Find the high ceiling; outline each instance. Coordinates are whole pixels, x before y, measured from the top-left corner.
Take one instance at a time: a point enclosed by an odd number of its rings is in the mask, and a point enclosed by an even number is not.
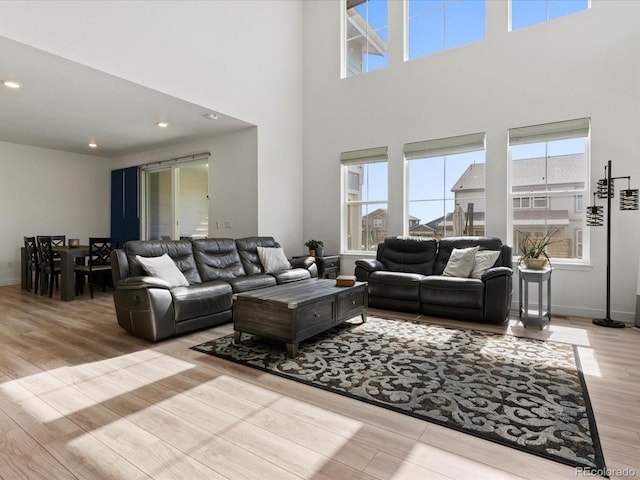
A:
[[[0,83],[0,141],[29,145],[97,156],[116,157],[248,127],[248,123],[139,85],[0,36],[0,81],[14,80],[22,84],[20,89],[9,89]],[[210,120],[203,115],[217,113],[218,120]],[[156,122],[169,122],[168,128],[159,128]],[[89,148],[90,141],[98,144],[98,148]]]

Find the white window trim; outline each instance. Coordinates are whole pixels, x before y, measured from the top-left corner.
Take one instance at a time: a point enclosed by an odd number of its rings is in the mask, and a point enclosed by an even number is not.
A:
[[[512,179],[512,145],[516,145],[528,143],[538,143],[542,141],[540,135],[546,133],[551,134],[546,141],[554,141],[552,140],[585,137],[585,154],[587,158],[585,185],[585,190],[547,191],[539,191],[526,192],[534,194],[539,193],[550,197],[570,194],[577,195],[583,194],[583,198],[588,198],[588,192],[591,176],[591,136],[590,117],[562,122],[556,122],[527,127],[509,129],[507,133],[508,169],[508,195],[511,200],[508,204],[507,233],[507,242],[513,246],[514,266],[520,258],[518,247],[514,242],[513,233],[513,217],[514,213],[513,198],[518,196],[522,197],[524,192],[513,192]],[[583,257],[579,259],[552,258],[554,267],[573,269],[592,268],[590,257],[591,250],[590,245],[590,232],[589,228],[583,228],[582,241]],[[514,131],[521,133],[527,132],[530,134],[517,137],[515,144],[510,141],[510,134]],[[559,125],[561,133],[554,137],[553,132],[553,125]],[[527,136],[531,140],[523,141],[523,136]]]
[[[383,146],[357,150],[347,151],[340,153],[340,197],[341,201],[340,216],[340,234],[341,254],[366,254],[371,252],[364,250],[348,250],[348,207],[356,205],[381,204],[386,204],[388,212],[389,196],[389,188],[387,185],[387,199],[365,200],[350,201],[347,197],[348,193],[345,189],[347,184],[348,174],[348,166],[369,164],[374,163],[386,163],[387,167],[387,182],[389,181],[388,176],[389,163],[388,162],[388,146]]]

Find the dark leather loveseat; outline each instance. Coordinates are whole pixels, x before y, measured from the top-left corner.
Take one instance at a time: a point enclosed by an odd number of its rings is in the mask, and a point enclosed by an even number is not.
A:
[[[112,251],[111,260],[114,289],[114,301],[118,324],[133,335],[153,341],[231,321],[233,294],[259,288],[317,277],[317,269],[314,257],[304,257],[290,260],[293,268],[272,274],[265,273],[256,247],[280,247],[272,237],[250,237],[241,239],[202,239],[135,241],[127,242],[123,248]],[[135,257],[159,257],[167,253],[188,281],[189,285],[171,287],[167,281],[147,274]]]
[[[501,239],[489,237],[457,237],[438,240],[415,237],[390,237],[378,245],[376,260],[366,259],[356,261],[355,273],[357,281],[368,281],[368,306],[376,308],[419,313],[434,316],[482,322],[503,322],[508,318],[512,297],[512,247],[502,244]],[[491,251],[499,252],[495,261],[484,273],[478,272],[477,279],[442,275],[454,249],[464,249],[477,246],[482,256]]]

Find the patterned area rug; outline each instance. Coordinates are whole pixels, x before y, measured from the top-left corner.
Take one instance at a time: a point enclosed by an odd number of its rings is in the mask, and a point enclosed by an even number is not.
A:
[[[569,465],[595,471],[606,469],[576,349],[571,345],[416,322],[369,317],[367,323],[347,323],[300,343],[298,358],[288,359],[284,343],[243,333],[240,345],[233,345],[231,335],[197,345],[193,349],[383,407]]]

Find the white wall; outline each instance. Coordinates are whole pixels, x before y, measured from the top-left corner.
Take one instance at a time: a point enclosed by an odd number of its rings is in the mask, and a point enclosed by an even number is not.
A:
[[[636,189],[640,184],[640,63],[638,59],[640,2],[592,0],[592,9],[511,33],[507,31],[508,2],[488,0],[486,40],[404,63],[402,52],[402,30],[403,2],[389,2],[389,67],[365,74],[340,80],[340,2],[304,1],[304,102],[304,173],[306,180],[304,194],[304,238],[323,238],[326,250],[337,251],[340,247],[340,151],[389,145],[390,234],[403,234],[405,205],[402,190],[405,174],[402,152],[403,143],[480,132],[487,133],[487,233],[509,240],[507,183],[508,169],[506,140],[508,128],[585,117],[592,118],[592,190],[603,173],[606,160],[613,159],[615,175],[632,175]],[[602,316],[605,302],[606,229],[591,229],[591,266],[579,269],[558,268],[553,277],[553,301],[556,313]],[[613,211],[612,273],[612,312],[623,320],[632,320],[635,307],[635,287],[640,244],[640,212],[623,212]],[[353,258],[343,260],[343,273],[353,273]]]
[[[203,152],[210,152],[209,165],[209,237],[239,238],[254,235],[258,230],[258,190],[257,161],[257,128],[249,128],[216,136],[207,139],[188,142],[113,159],[113,168],[121,168],[140,165]],[[224,228],[226,220],[231,222],[232,228]],[[220,228],[216,228],[216,220],[220,220]]]
[[[87,243],[89,236],[108,236],[110,232],[110,189],[111,161],[108,159],[4,142],[0,142],[0,197],[2,233],[0,237],[0,285],[20,284],[20,247],[24,245],[23,236],[52,235],[64,234],[69,238],[79,238],[82,243]]]
[[[205,2],[179,1],[148,2],[144,1],[19,1],[3,3],[0,27],[2,35],[120,77],[246,121],[258,126],[257,147],[257,194],[257,201],[251,203],[257,208],[257,218],[249,213],[249,220],[237,228],[251,234],[272,235],[291,251],[302,246],[302,76],[302,9],[300,1],[279,0],[227,1]]]

